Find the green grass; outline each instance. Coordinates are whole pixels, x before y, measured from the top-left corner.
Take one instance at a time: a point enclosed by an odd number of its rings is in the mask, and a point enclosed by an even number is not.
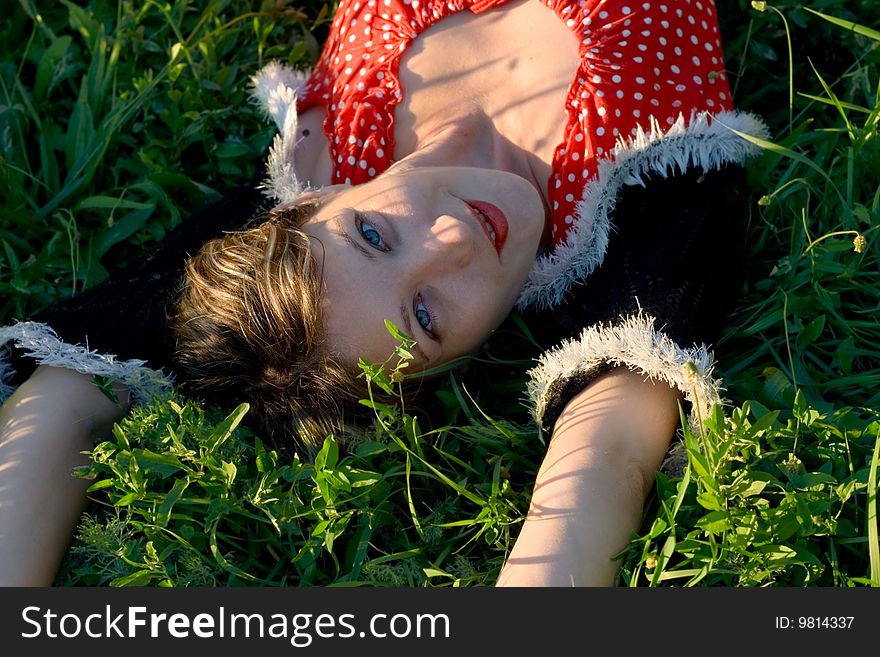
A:
[[[622,586],[880,586],[877,503],[880,420],[880,247],[880,93],[880,1],[773,2],[760,11],[744,0],[718,0],[735,105],[764,116],[773,135],[749,173],[754,193],[749,278],[716,355],[730,405],[717,410],[704,437],[685,436],[689,467],[679,474],[658,474],[641,529],[622,553]],[[246,409],[205,409],[176,396],[133,411],[94,452],[92,505],[58,577],[60,585],[491,586],[519,530],[544,448],[521,403],[525,370],[538,351],[527,326],[514,317],[499,330],[466,374],[448,375],[419,409],[375,406],[377,419],[368,438],[349,454],[328,438],[313,464],[275,454],[239,422]],[[0,21],[0,319],[6,323],[91,286],[132,260],[190,213],[252,178],[274,131],[247,99],[247,77],[270,58],[305,67],[315,60],[331,10],[318,2],[47,2],[22,1]]]

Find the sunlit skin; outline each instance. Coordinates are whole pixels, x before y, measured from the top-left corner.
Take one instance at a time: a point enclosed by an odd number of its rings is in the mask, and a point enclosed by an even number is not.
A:
[[[318,213],[302,227],[313,238],[313,251],[325,285],[324,308],[328,347],[336,353],[380,363],[391,356],[397,342],[384,325],[387,318],[417,342],[412,370],[424,370],[477,350],[509,313],[533,263],[544,229],[545,217],[542,199],[534,185],[519,176],[504,171],[463,167],[424,167],[398,172],[394,168],[370,182],[352,187],[335,187],[328,191]],[[469,202],[489,202],[503,212],[509,228],[500,253]]]

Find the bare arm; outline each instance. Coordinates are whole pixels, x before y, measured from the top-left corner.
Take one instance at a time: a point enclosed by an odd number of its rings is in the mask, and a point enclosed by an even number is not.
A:
[[[645,499],[678,424],[677,392],[664,383],[657,383],[625,368],[619,368],[595,380],[570,401],[556,423],[547,453],[540,468],[526,521],[497,582],[497,586],[611,586],[619,566],[611,558],[625,546],[640,522]]]
[[[91,448],[96,437],[109,430],[113,422],[121,418],[127,407],[127,393],[118,387],[119,404],[114,403],[92,383],[92,377],[61,368],[40,366],[28,380],[22,384],[0,409],[0,556],[0,586],[47,586],[51,584],[86,503],[87,481],[70,476],[74,467],[89,463],[82,452]]]

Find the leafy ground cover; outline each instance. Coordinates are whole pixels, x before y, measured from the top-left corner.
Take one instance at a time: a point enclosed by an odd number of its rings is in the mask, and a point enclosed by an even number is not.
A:
[[[764,117],[773,134],[749,172],[755,199],[751,218],[749,279],[715,354],[729,404],[714,411],[706,436],[682,436],[688,458],[680,471],[659,474],[641,528],[621,555],[621,586],[880,586],[877,503],[880,415],[880,248],[880,138],[880,1],[765,2],[717,1],[735,103]],[[421,407],[372,403],[377,418],[368,436],[348,452],[331,436],[308,462],[273,451],[240,423],[248,408],[209,409],[176,394],[133,411],[93,453],[92,502],[58,578],[58,585],[491,586],[521,524],[544,447],[521,402],[527,369],[540,348],[527,324],[514,315],[466,370],[449,372]],[[78,3],[23,0],[0,20],[0,316],[4,324],[100,282],[198,209],[233,187],[251,182],[274,132],[247,97],[248,77],[271,58],[305,69],[316,59],[333,7],[320,2],[135,2],[96,0]],[[390,382],[373,372],[376,389]]]

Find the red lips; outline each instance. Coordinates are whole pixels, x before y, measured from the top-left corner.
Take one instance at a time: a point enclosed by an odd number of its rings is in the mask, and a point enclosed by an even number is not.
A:
[[[502,211],[496,206],[484,201],[464,200],[474,211],[487,237],[493,245],[500,256],[508,235],[509,225],[506,217]]]

